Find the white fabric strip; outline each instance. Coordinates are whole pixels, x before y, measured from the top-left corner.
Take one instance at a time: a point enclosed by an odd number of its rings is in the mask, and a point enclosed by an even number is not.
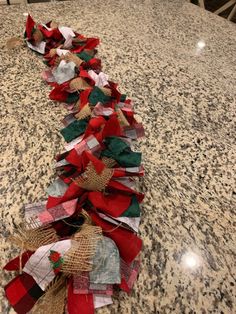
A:
[[[68,151],[69,151],[73,149],[75,145],[81,142],[83,138],[83,136],[80,136],[76,138],[75,139],[68,143],[64,146],[67,152]]]
[[[105,87],[103,86],[109,85],[108,80],[108,75],[104,74],[106,73],[101,72],[98,74],[96,74],[93,70],[89,70],[88,73],[95,82],[95,86],[101,87]]]
[[[52,268],[50,260],[49,261],[50,250],[53,250],[58,252],[63,256],[71,247],[71,240],[64,240],[58,242],[43,246],[42,246],[35,251],[35,252],[29,259],[25,265],[23,269],[23,271],[27,273],[32,276],[43,291],[47,288],[48,284],[54,279],[55,275],[55,274]]]
[[[33,46],[30,42],[26,41],[28,47],[33,50],[41,54],[44,54],[45,52],[46,42],[44,41],[40,42],[37,46]]]
[[[74,36],[75,38],[75,34],[71,28],[67,27],[60,27],[58,28],[62,35],[65,39],[64,45],[63,43],[64,48],[71,48],[72,44],[72,40]]]
[[[95,295],[97,294],[93,295],[94,299],[94,307],[95,309],[108,305],[113,304],[112,298],[110,296],[102,295]]]
[[[115,217],[117,218],[106,216],[105,214],[99,213],[98,213],[100,217],[114,224],[119,225],[119,222],[122,222],[129,226],[136,232],[138,232],[138,230],[140,222],[140,217],[131,217],[133,218],[127,217]]]

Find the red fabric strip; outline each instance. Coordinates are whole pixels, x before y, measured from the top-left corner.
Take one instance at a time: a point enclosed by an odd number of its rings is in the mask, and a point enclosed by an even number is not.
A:
[[[68,285],[68,289],[67,308],[68,314],[94,314],[94,309],[93,294],[74,294],[73,291],[73,283],[72,278],[71,278]]]
[[[97,191],[92,191],[88,193],[88,198],[89,200],[93,205],[95,207],[114,217],[118,217],[120,216],[127,210],[131,203],[132,197],[128,195],[119,194],[115,193],[106,196],[102,193]]]
[[[110,180],[108,186],[108,190],[112,191],[114,190],[122,191],[128,194],[128,195],[135,194],[139,203],[141,203],[142,202],[144,198],[144,194],[142,193],[140,193],[126,186],[119,182],[114,180]]]
[[[119,250],[120,254],[120,255],[124,261],[128,264],[129,264],[134,260],[141,250],[142,246],[142,240],[133,233],[123,228],[117,228],[117,226],[104,220],[100,217],[94,212],[89,212],[90,215],[95,224],[101,227],[102,227],[103,231],[107,237],[111,238],[116,244]]]
[[[64,202],[70,200],[80,197],[83,194],[84,190],[78,186],[75,182],[72,182],[69,187],[65,193],[62,197],[55,197],[49,196],[47,202],[46,208],[48,209]]]
[[[17,256],[17,257],[8,262],[3,268],[4,270],[11,271],[15,271],[20,269],[20,256]],[[30,251],[27,251],[23,253],[21,257],[21,263],[22,269],[30,257],[34,252]]]
[[[110,136],[116,136],[120,137],[122,135],[122,131],[116,114],[110,116],[109,120],[106,123],[103,130],[103,139]]]
[[[29,15],[28,15],[26,23],[26,35],[28,39],[31,39],[32,32],[35,25],[35,23],[31,16]]]
[[[80,111],[88,102],[88,98],[92,90],[92,88],[89,88],[85,90],[80,92]]]

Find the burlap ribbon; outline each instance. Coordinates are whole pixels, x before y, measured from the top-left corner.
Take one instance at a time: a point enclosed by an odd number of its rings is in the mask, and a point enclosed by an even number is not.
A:
[[[75,180],[76,183],[81,187],[87,190],[92,191],[103,191],[110,180],[113,174],[113,170],[109,168],[104,168],[102,172],[99,175],[96,171],[91,161],[89,163],[85,171],[81,176],[76,179]]]
[[[24,249],[34,251],[38,249],[41,246],[56,242],[60,239],[59,238],[56,233],[56,232],[53,228],[49,226],[36,228],[37,229],[28,229],[27,226],[23,226],[25,227],[19,227],[15,233],[15,234],[9,237],[9,240],[13,243]]]
[[[64,255],[63,260],[63,264],[61,270],[63,273],[70,274],[76,274],[82,271],[91,271],[93,266],[92,263],[92,259],[95,253],[96,248],[98,240],[102,239],[102,230],[100,227],[94,226],[88,224],[84,224],[79,232],[78,232],[73,236],[72,245],[71,249]]]
[[[65,302],[67,294],[67,287],[66,283],[67,277],[63,274],[60,276],[55,278],[55,280],[48,286],[46,291],[44,295],[37,301],[33,308],[30,312],[30,314],[64,314]]]
[[[91,116],[92,111],[91,110],[89,104],[86,104],[79,112],[75,114],[75,118],[79,120],[85,119],[86,118],[90,116]]]

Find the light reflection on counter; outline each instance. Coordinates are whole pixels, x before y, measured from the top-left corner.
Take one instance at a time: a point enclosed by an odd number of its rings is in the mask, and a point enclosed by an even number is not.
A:
[[[203,40],[199,40],[196,45],[196,55],[197,55],[201,54],[206,45],[205,41]]]
[[[202,261],[200,256],[195,253],[191,251],[186,251],[188,252],[184,253],[181,259],[181,262],[184,267],[193,270],[197,269],[198,267],[202,265]]]

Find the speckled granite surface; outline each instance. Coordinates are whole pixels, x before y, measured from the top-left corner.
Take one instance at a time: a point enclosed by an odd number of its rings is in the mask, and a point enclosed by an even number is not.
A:
[[[38,21],[45,21],[52,18],[85,34],[100,36],[102,43],[99,51],[103,61],[104,70],[114,80],[120,82],[120,90],[135,99],[137,112],[146,127],[146,139],[137,144],[137,149],[143,150],[146,173],[142,188],[146,193],[140,231],[144,244],[142,269],[134,290],[130,296],[122,295],[112,306],[100,309],[98,313],[134,314],[169,313],[236,313],[235,252],[235,160],[236,41],[236,25],[183,1],[146,0],[92,1],[79,0],[75,2],[66,2],[28,5],[28,9]],[[63,141],[58,132],[64,111],[62,107],[48,100],[49,87],[41,81],[40,72],[44,67],[41,59],[27,49],[9,52],[3,47],[0,52],[1,60],[0,64],[1,138],[0,154],[1,172],[1,265],[18,253],[4,239],[19,221],[22,204],[45,198],[45,189],[53,177],[52,163],[54,154],[62,149]],[[9,7],[1,6],[0,17],[1,48],[8,37],[22,34],[26,7],[16,5]],[[0,314],[12,313],[2,295]],[[10,280],[11,275],[2,272],[1,285]],[[206,42],[202,50],[196,46],[200,39]]]

